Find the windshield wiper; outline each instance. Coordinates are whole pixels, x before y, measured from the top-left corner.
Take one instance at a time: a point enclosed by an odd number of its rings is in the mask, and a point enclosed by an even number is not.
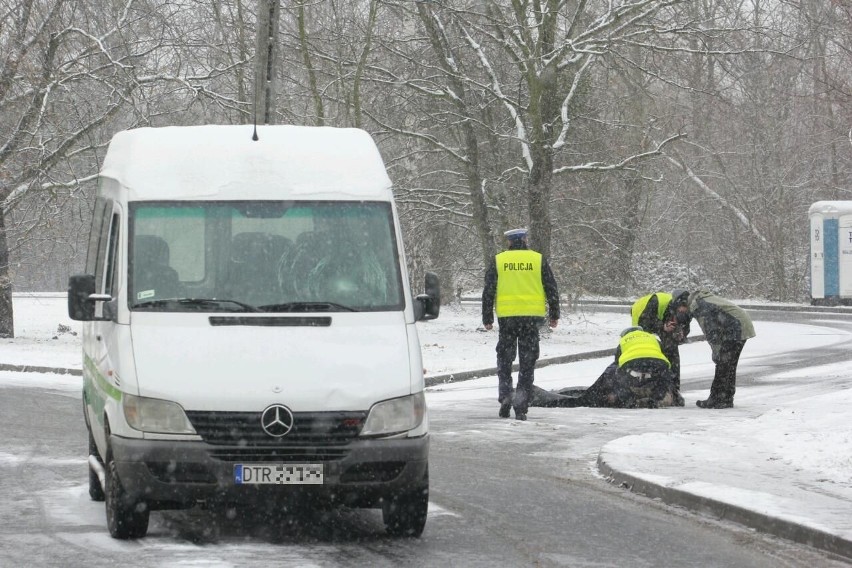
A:
[[[235,305],[239,307],[241,312],[255,312],[260,311],[256,307],[239,301],[226,299],[192,298],[169,298],[165,299],[159,299],[140,302],[132,305],[132,308],[143,308],[164,306],[172,304],[177,304],[181,306],[189,306],[198,308],[201,311],[207,309],[213,311],[220,311],[229,305]]]
[[[358,309],[348,306],[333,302],[318,301],[314,302],[293,302],[277,304],[273,304],[258,306],[258,310],[265,312],[308,312],[344,311],[355,312],[359,311]]]

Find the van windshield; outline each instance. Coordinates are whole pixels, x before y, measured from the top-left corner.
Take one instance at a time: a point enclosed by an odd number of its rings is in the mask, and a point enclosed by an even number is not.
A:
[[[378,311],[401,310],[404,304],[391,205],[383,202],[279,201],[184,202],[137,202],[130,205],[129,242],[129,303],[132,310],[160,311],[297,312],[322,311]]]

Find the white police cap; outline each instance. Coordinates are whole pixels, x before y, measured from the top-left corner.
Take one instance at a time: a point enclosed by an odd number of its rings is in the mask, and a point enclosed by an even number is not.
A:
[[[525,238],[527,236],[528,230],[524,228],[517,228],[519,229],[514,229],[504,232],[504,236],[510,240],[521,239]]]

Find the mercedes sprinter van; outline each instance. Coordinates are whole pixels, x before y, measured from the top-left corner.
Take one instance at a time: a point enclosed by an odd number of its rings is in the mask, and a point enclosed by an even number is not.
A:
[[[254,140],[251,126],[207,126],[137,128],[114,135],[100,171],[85,273],[69,278],[69,316],[83,322],[83,409],[89,436],[89,489],[92,499],[105,501],[108,530],[114,538],[144,537],[151,510],[202,506],[249,507],[260,503],[284,506],[296,500],[317,504],[380,508],[389,534],[419,536],[425,525],[428,503],[428,422],[420,348],[415,321],[437,317],[441,301],[437,277],[427,272],[424,295],[412,296],[390,180],[374,140],[361,129],[261,125]]]

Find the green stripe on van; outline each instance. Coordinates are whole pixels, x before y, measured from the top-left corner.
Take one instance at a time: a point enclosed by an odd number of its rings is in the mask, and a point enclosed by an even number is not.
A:
[[[96,384],[98,390],[117,401],[121,401],[122,392],[107,381],[94,362],[87,354],[84,354],[84,381],[90,381]]]

